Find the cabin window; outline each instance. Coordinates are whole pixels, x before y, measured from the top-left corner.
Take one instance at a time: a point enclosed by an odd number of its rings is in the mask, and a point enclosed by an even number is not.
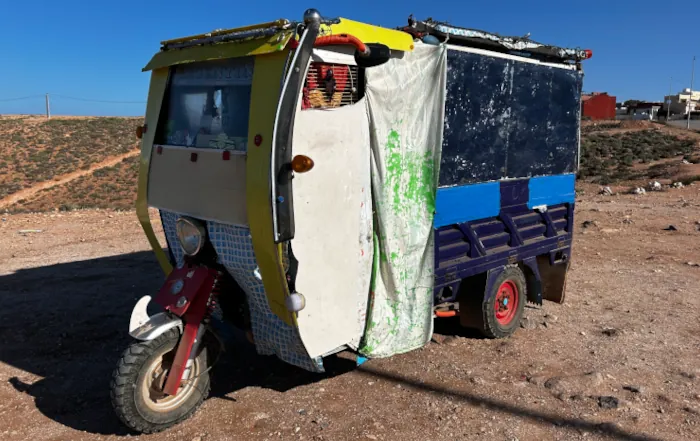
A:
[[[359,88],[358,67],[349,65],[313,62],[310,66],[306,79],[303,92],[302,110],[313,109],[324,109],[335,108],[356,103],[360,97]]]
[[[189,147],[223,149],[246,152],[247,148],[248,128],[254,61],[252,57],[247,57],[178,65],[171,69],[170,82],[164,104],[159,131],[156,137],[156,144]]]

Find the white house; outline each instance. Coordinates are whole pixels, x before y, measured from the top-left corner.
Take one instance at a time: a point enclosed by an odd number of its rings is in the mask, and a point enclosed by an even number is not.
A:
[[[690,111],[695,111],[700,110],[700,91],[692,91],[687,88],[675,95],[666,96],[665,101],[666,105],[670,105],[670,110],[672,114],[686,114]]]

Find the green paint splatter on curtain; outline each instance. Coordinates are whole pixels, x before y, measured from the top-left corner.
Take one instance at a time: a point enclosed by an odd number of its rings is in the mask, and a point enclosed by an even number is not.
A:
[[[432,152],[426,152],[422,155],[413,151],[408,145],[402,148],[400,135],[396,129],[390,129],[386,144],[387,155],[386,168],[386,185],[391,191],[392,208],[396,214],[405,213],[412,207],[419,206],[425,206],[429,215],[432,215],[435,209],[435,186],[436,178],[435,174],[436,166]]]
[[[385,167],[386,173],[380,189],[382,196],[374,199],[381,213],[382,208],[388,208],[393,216],[404,219],[408,224],[400,234],[411,235],[414,229],[420,229],[426,218],[432,218],[435,208],[436,174],[437,168],[433,151],[426,152],[402,144],[402,138],[398,130],[390,129],[385,144]],[[411,286],[421,268],[409,264],[405,255],[406,250],[385,250],[389,243],[384,232],[380,232],[378,237],[375,233],[375,256],[378,256],[377,266],[374,271],[373,278],[383,271],[393,274],[393,283],[386,287],[394,292],[393,298],[386,298],[386,308],[383,323],[385,323],[387,335],[399,336],[401,326],[407,327],[409,333],[425,324],[411,322],[402,324],[402,301],[412,304],[417,296],[432,297],[432,287],[427,288]],[[367,338],[360,349],[360,353],[371,354],[382,342],[375,338]],[[366,335],[371,334],[377,323],[370,320]],[[432,268],[429,268],[430,276],[432,280]]]
[[[391,129],[388,134],[386,144],[386,177],[383,189],[389,191],[386,200],[391,201],[391,209],[395,215],[406,215],[409,220],[408,231],[415,227],[419,227],[424,215],[432,216],[435,209],[435,164],[432,152],[419,153],[412,150],[410,146],[402,146],[400,133],[395,129]],[[395,295],[397,300],[392,301],[387,298],[387,304],[391,316],[386,318],[389,334],[394,335],[398,333],[401,299],[413,298],[417,295],[416,288],[409,289],[408,282],[419,268],[407,268],[400,254],[396,251],[392,251],[387,259],[387,252],[381,246],[380,255],[380,261],[402,269],[398,273]],[[410,213],[416,207],[425,207],[425,213]],[[409,331],[415,327],[416,323],[409,323]],[[381,237],[380,243],[386,244],[386,237]]]

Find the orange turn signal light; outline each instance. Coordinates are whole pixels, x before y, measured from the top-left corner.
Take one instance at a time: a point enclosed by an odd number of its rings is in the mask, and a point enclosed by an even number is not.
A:
[[[142,139],[142,138],[144,131],[144,127],[142,126],[138,126],[136,129],[136,135],[138,139]]]
[[[293,171],[297,173],[304,173],[310,171],[314,166],[314,161],[310,158],[304,155],[296,155],[293,159],[291,165]]]

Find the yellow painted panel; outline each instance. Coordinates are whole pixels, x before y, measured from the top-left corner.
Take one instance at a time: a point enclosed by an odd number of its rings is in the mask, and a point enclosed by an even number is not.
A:
[[[380,43],[386,45],[392,50],[405,51],[412,51],[414,47],[413,37],[406,33],[401,31],[393,30],[341,18],[340,23],[331,25],[321,25],[321,35],[327,35],[348,34],[356,37],[364,43]]]
[[[248,220],[253,246],[269,305],[273,313],[287,324],[296,326],[296,317],[287,310],[283,301],[289,294],[281,257],[281,245],[275,244],[272,219],[270,168],[271,164],[272,140],[275,116],[288,51],[283,51],[255,57],[249,124],[248,140],[254,140],[258,134],[263,138],[260,147],[250,142],[247,153],[246,190]]]
[[[273,36],[268,38],[253,39],[245,41],[213,44],[211,45],[197,46],[182,49],[163,51],[157,53],[143,70],[146,71],[174,65],[204,61],[239,57],[272,53],[283,50],[292,36],[293,31],[283,31]]]
[[[151,75],[146,114],[147,131],[143,135],[142,139],[136,207],[137,216],[160,265],[167,276],[172,270],[172,266],[156,236],[150,221],[147,198],[149,169],[153,144],[161,108],[167,86],[168,76],[168,68],[154,70]]]

